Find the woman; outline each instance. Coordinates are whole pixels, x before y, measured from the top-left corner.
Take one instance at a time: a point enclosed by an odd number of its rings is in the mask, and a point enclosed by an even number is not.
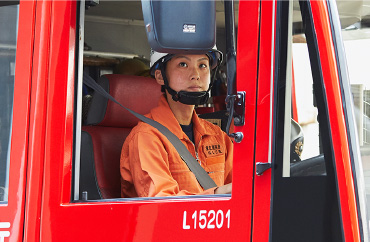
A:
[[[182,195],[222,194],[231,193],[233,144],[229,137],[217,126],[199,118],[194,111],[196,105],[204,104],[208,98],[211,85],[211,71],[219,66],[222,60],[222,53],[216,50],[212,50],[204,54],[168,54],[153,52],[151,58],[151,74],[162,87],[164,94],[161,98],[157,107],[153,109],[147,116],[165,126],[180,139],[218,186],[205,190],[200,186],[195,176],[188,168],[175,149],[165,136],[153,127],[145,123],[141,122],[134,128],[126,139],[122,149],[121,158],[121,196],[126,197],[155,197]]]

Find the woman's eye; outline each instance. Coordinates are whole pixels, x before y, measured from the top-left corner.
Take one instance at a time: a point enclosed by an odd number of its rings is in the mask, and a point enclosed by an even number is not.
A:
[[[187,67],[187,64],[183,62],[180,62],[179,65],[181,67]]]
[[[205,64],[200,64],[200,68],[207,68],[207,65]]]

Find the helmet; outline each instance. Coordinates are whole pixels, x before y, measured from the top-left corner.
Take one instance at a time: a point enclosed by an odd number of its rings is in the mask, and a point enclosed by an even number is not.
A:
[[[156,52],[158,51],[151,50],[150,61],[150,73],[153,77],[154,76],[155,70],[159,69],[160,62],[161,63],[165,63],[171,59],[175,54],[164,53]],[[217,50],[217,49],[216,45],[210,50],[205,52],[205,53],[208,57],[210,61],[210,69],[212,70],[219,66],[222,62],[223,58],[223,55],[221,51]]]
[[[301,155],[303,150],[304,140],[304,135],[302,129],[302,128],[295,120],[291,119],[291,135],[290,140],[291,144],[290,147],[291,151],[290,158],[291,163],[295,163],[296,162],[301,161]]]
[[[215,70],[212,75],[209,87],[207,91],[195,92],[179,91],[178,93],[171,88],[169,86],[168,80],[165,73],[166,63],[175,55],[173,54],[165,53],[161,53],[151,50],[150,66],[150,73],[154,78],[155,70],[161,70],[164,81],[164,87],[172,97],[173,101],[178,101],[185,104],[192,105],[198,105],[205,104],[209,97],[209,91],[211,90],[216,72],[222,61],[222,56],[223,58],[222,52],[218,51],[216,47],[210,50],[205,52],[209,59],[210,63],[211,70]]]
[[[161,63],[165,63],[171,59],[174,55],[174,54],[165,53],[161,53],[153,50],[151,48],[150,63],[150,73],[154,78],[155,70],[159,69],[160,62]]]

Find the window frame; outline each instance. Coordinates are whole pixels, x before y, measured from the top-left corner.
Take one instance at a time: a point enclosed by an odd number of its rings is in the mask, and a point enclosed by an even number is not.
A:
[[[12,90],[11,97],[11,103],[9,115],[9,126],[5,126],[8,131],[4,137],[8,136],[8,139],[3,141],[7,141],[6,148],[1,152],[6,154],[4,162],[4,166],[5,170],[4,177],[1,177],[1,180],[4,181],[4,187],[2,187],[4,194],[3,200],[0,200],[0,204],[2,203],[6,204],[8,201],[9,180],[10,172],[9,165],[10,167],[10,154],[12,138],[13,114],[14,98],[14,91],[15,74],[9,73],[9,77],[13,76],[13,79],[11,81],[12,88],[9,89]],[[9,44],[5,44],[4,49],[7,48],[11,50],[14,48],[14,52],[11,53],[12,56],[14,53],[14,64],[15,66],[17,51],[17,38],[18,34],[19,14],[19,3],[15,4],[0,5],[0,8],[12,6],[17,5],[16,13],[17,17],[15,25],[10,26],[16,30],[15,37],[14,47]],[[5,128],[1,122],[1,129]],[[13,62],[8,62],[10,70],[10,64]],[[7,102],[2,104],[8,104]]]
[[[84,200],[80,198],[84,195],[80,195],[80,178],[81,158],[82,120],[81,115],[75,115],[74,126],[74,144],[73,148],[72,177],[71,202],[76,203],[80,203],[91,202],[95,203],[99,202],[126,201],[132,201],[171,200],[182,200],[213,199],[221,199],[219,200],[231,199],[232,194],[223,194],[203,195],[181,196],[152,197],[116,198],[105,199],[105,198],[90,200]],[[79,114],[82,113],[82,96],[83,74],[84,41],[86,2],[87,1],[83,0],[77,6],[77,23],[79,31],[76,37],[76,69],[75,80],[78,80],[75,84],[75,114]]]
[[[18,20],[18,27],[15,64],[15,71],[14,90],[13,101],[12,124],[10,148],[9,158],[10,157],[9,177],[8,198],[8,202],[0,202],[1,225],[2,233],[0,238],[9,237],[13,240],[21,240],[23,236],[25,213],[26,176],[29,159],[28,155],[30,122],[30,105],[32,77],[32,58],[33,54],[36,5],[35,1],[19,1]],[[7,237],[6,232],[9,232]]]
[[[47,113],[45,156],[42,192],[42,199],[41,222],[39,237],[48,241],[62,241],[67,237],[73,236],[75,240],[110,240],[115,241],[136,239],[142,241],[172,241],[179,238],[186,240],[190,238],[222,238],[226,239],[243,237],[248,238],[252,235],[250,229],[241,229],[251,225],[252,195],[252,185],[253,163],[242,162],[246,158],[242,147],[247,147],[253,140],[239,144],[239,152],[236,156],[239,168],[233,175],[241,180],[238,186],[234,186],[233,197],[199,197],[192,199],[187,198],[172,199],[150,199],[134,201],[121,199],[90,201],[73,201],[72,184],[74,177],[71,170],[72,169],[75,132],[75,110],[76,74],[76,50],[79,29],[76,18],[77,10],[75,1],[53,1],[51,5],[53,13],[52,29],[63,30],[53,32],[50,37],[54,47],[50,53],[50,73],[55,78],[50,78],[49,92],[53,94],[48,97],[48,103],[52,108],[52,112]],[[230,229],[224,227],[220,229],[200,230],[199,226],[194,230],[193,213],[206,209],[227,212],[230,208],[233,217]],[[257,45],[256,39],[257,33],[253,32],[253,39],[247,38],[252,33],[239,33],[239,37],[244,35],[244,39]],[[69,41],[61,41],[60,33],[64,32],[68,37]],[[250,10],[245,6],[243,11],[251,11],[258,16],[259,12],[255,9]],[[254,130],[254,124],[247,127],[237,127],[241,131],[246,128]],[[257,60],[257,54],[250,57],[249,63]],[[184,225],[184,221],[191,225],[190,231]],[[238,84],[244,88],[247,82],[243,81]],[[247,117],[246,124],[249,120],[254,120],[255,116]],[[240,70],[245,69],[246,64],[236,68]],[[169,236],[168,229],[176,232]],[[253,152],[247,154],[252,161]],[[247,28],[247,22],[245,18],[243,27]],[[255,94],[255,89],[245,91]],[[246,165],[249,169],[247,177],[245,170]],[[166,221],[166,226],[162,226],[162,221]],[[247,43],[242,46],[247,50]],[[255,27],[260,23],[254,21]],[[270,39],[267,44],[271,46]]]
[[[313,13],[310,1],[299,1],[309,54],[314,89],[319,116],[319,130],[322,140],[322,147],[325,158],[326,176],[283,177],[282,168],[284,153],[284,132],[286,120],[285,111],[287,67],[291,65],[287,56],[288,52],[287,39],[291,37],[284,27],[277,28],[276,41],[276,53],[281,53],[275,55],[275,72],[274,97],[275,101],[274,114],[274,136],[272,165],[273,169],[272,182],[272,214],[270,240],[275,241],[293,241],[303,237],[309,240],[317,241],[343,238],[343,233],[340,204],[338,197],[336,174],[333,145],[331,133],[332,131],[329,116],[327,97],[324,80],[315,26],[313,20]],[[277,24],[285,25],[289,24],[287,10],[290,2],[282,1],[278,2],[277,13]],[[317,223],[318,219],[322,221],[326,219],[328,223],[332,221],[334,227],[331,231],[327,229],[319,223]],[[324,198],[331,203],[321,203],[319,198]],[[306,226],[297,226],[304,221]],[[306,193],[296,193],[303,189]],[[310,228],[310,232],[308,231],[303,227]],[[312,196],[317,198],[312,200]],[[318,218],[322,215],[322,219]]]
[[[360,145],[357,135],[356,121],[354,113],[354,106],[351,92],[349,76],[346,59],[344,45],[341,32],[341,26],[338,12],[336,11],[337,5],[335,1],[326,0],[328,12],[328,16],[331,26],[331,35],[333,42],[337,69],[342,100],[342,105],[346,127],[346,131],[349,148],[353,179],[356,202],[357,208],[358,206],[357,214],[359,222],[359,226],[361,239],[366,241],[363,236],[369,236],[369,229],[366,208],[366,197],[364,176],[361,159],[361,154],[359,149]]]

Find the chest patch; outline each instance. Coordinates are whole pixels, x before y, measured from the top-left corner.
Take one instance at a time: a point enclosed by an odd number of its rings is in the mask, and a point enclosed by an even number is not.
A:
[[[219,144],[211,144],[209,145],[203,145],[203,149],[204,153],[207,158],[209,157],[218,156],[224,154],[225,150],[223,146]]]

